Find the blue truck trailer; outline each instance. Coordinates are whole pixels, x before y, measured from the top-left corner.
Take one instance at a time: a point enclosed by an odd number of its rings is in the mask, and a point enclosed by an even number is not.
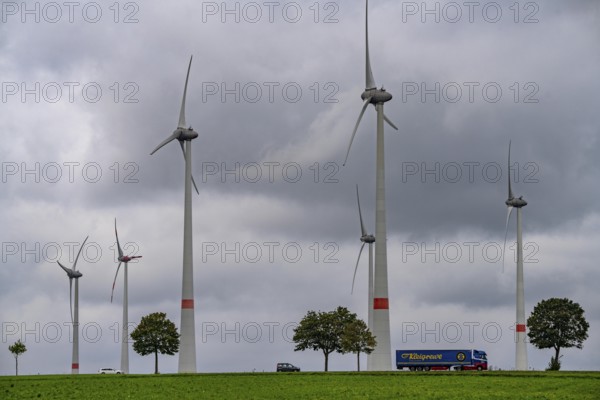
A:
[[[407,368],[413,371],[446,370],[450,369],[467,370],[487,370],[488,367],[487,356],[485,352],[480,350],[469,349],[467,350],[396,350],[396,367],[400,370]]]

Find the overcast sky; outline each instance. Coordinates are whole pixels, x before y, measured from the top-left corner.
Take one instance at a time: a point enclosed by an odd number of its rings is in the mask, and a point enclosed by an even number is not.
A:
[[[273,371],[277,362],[291,362],[306,370],[322,370],[322,353],[293,351],[293,328],[308,310],[330,311],[341,304],[367,320],[367,257],[361,259],[354,294],[350,294],[353,271],[361,242],[354,186],[359,185],[366,227],[374,233],[375,167],[375,109],[368,108],[344,168],[342,164],[364,91],[364,1],[326,2],[98,2],[75,3],[3,2],[0,17],[0,155],[1,167],[0,214],[2,261],[0,272],[1,374],[14,374],[14,360],[6,347],[21,338],[29,349],[20,359],[21,374],[70,373],[71,355],[68,279],[55,261],[70,265],[83,238],[90,237],[80,260],[80,373],[120,366],[119,330],[123,289],[121,276],[111,305],[110,293],[116,267],[113,222],[117,217],[121,242],[128,253],[144,256],[129,266],[129,314],[132,324],[151,312],[163,311],[179,326],[181,291],[184,163],[176,142],[149,156],[149,152],[176,128],[187,65],[193,54],[187,98],[187,121],[200,135],[193,143],[193,172],[201,194],[193,197],[194,271],[198,371]],[[596,250],[600,241],[600,101],[600,8],[596,1],[476,2],[469,6],[459,3],[370,1],[371,60],[376,83],[394,95],[384,110],[400,131],[385,127],[389,288],[392,349],[476,348],[486,351],[493,367],[514,368],[516,219],[510,220],[504,272],[502,254],[506,216],[508,142],[512,140],[512,189],[530,204],[523,209],[526,316],[543,299],[566,296],[582,305],[591,328],[583,350],[564,350],[563,369],[600,370],[600,272]],[[529,367],[544,370],[553,352],[528,346]],[[152,373],[152,359],[130,352],[131,373]],[[354,370],[355,356],[334,354],[329,361],[331,370]],[[177,372],[177,357],[161,356],[160,372]]]

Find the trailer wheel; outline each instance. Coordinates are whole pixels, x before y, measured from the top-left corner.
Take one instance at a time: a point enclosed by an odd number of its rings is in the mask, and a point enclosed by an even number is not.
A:
[[[425,371],[430,371],[431,368],[428,366],[427,366],[422,369]]]
[[[415,367],[414,366],[410,366],[412,367],[409,367],[409,370],[414,372],[415,371]]]
[[[418,370],[416,371],[422,371],[423,369],[423,367],[419,366],[415,368]]]
[[[482,366],[478,366],[477,369],[478,371],[482,371]]]

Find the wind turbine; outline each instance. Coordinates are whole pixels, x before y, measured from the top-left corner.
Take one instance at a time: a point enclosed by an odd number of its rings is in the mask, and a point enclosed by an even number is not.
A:
[[[119,263],[116,272],[112,287],[111,298],[111,304],[113,299],[115,285],[122,262],[124,265],[124,283],[123,306],[123,316],[121,340],[121,366],[120,368],[123,373],[128,374],[129,370],[128,343],[129,334],[128,333],[128,262],[134,259],[143,257],[141,256],[124,256],[122,248],[121,248],[118,236],[116,222],[116,217],[115,220],[115,231],[118,253],[118,259]]]
[[[375,237],[371,234],[368,234],[364,226],[362,216],[358,188],[358,184],[356,187],[357,200],[361,230],[361,242],[363,242],[360,249],[355,268],[352,284],[352,289],[351,293],[353,293],[353,289],[355,281],[358,266],[363,249],[366,243],[369,245],[369,257],[368,280],[368,328],[372,333],[373,329],[373,311],[372,307],[373,301],[373,252],[372,246],[375,241]],[[370,354],[367,354],[367,370],[371,370],[372,366],[372,358]]]
[[[506,241],[508,230],[508,225],[513,208],[517,208],[517,278],[516,301],[516,359],[515,370],[528,370],[528,366],[526,340],[526,325],[524,303],[524,289],[522,231],[522,208],[528,204],[522,196],[515,198],[512,191],[510,173],[510,155],[511,143],[509,140],[508,165],[508,198],[505,202],[508,208],[504,246],[506,249]]]
[[[69,279],[70,291],[70,301],[71,319],[73,326],[73,339],[72,362],[72,374],[79,374],[79,288],[78,281],[81,276],[82,278],[82,273],[76,270],[77,261],[85,244],[89,237],[89,236],[85,238],[78,252],[72,269],[67,268],[57,261],[58,265],[66,272]],[[75,280],[75,294],[74,308],[73,306],[73,280]],[[73,307],[75,312],[73,314]]]
[[[375,249],[374,288],[374,296],[372,305],[373,311],[373,333],[377,340],[377,345],[371,356],[372,360],[372,370],[391,370],[391,362],[390,329],[389,312],[387,268],[387,248],[385,190],[384,134],[384,121],[397,130],[398,128],[384,115],[384,103],[392,99],[392,95],[383,88],[377,90],[370,63],[368,33],[368,0],[366,0],[365,34],[366,46],[366,85],[365,90],[361,95],[363,106],[354,128],[343,165],[345,165],[356,133],[361,120],[369,104],[374,104],[377,114],[376,192],[376,230],[375,235],[378,239]]]
[[[151,155],[173,140],[178,140],[184,156],[185,164],[184,218],[183,267],[181,312],[179,362],[178,371],[182,373],[196,373],[196,357],[195,334],[193,275],[193,253],[191,188],[192,183],[198,194],[198,190],[192,176],[191,169],[192,160],[191,143],[199,134],[190,127],[186,128],[185,111],[186,94],[192,59],[190,56],[184,89],[178,125],[175,131],[152,151]]]

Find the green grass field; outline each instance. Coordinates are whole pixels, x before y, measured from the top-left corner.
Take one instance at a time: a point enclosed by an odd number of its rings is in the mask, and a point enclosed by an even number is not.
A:
[[[271,373],[168,375],[80,375],[0,377],[0,399],[156,399],[160,398],[179,399],[372,399],[512,399],[600,399],[600,372],[438,372],[416,373],[412,372],[362,373]]]

